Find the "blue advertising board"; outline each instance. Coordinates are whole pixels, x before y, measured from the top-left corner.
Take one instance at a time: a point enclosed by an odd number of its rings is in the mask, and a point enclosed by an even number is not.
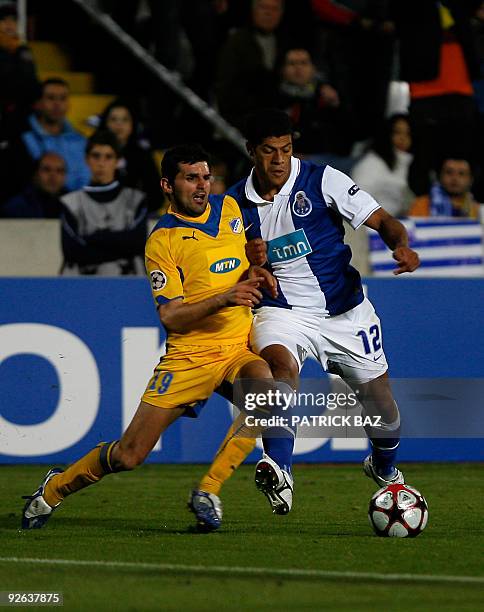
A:
[[[148,282],[141,278],[116,279],[96,278],[55,279],[1,278],[0,283],[0,463],[68,463],[86,452],[100,441],[118,439],[130,420],[163,347],[164,338],[151,298]],[[484,327],[482,323],[482,306],[484,302],[484,279],[398,279],[366,279],[367,292],[382,320],[384,345],[393,378],[455,378],[484,379]],[[210,461],[230,422],[231,408],[228,402],[214,394],[198,419],[181,419],[171,427],[149,457],[149,461],[169,463]],[[403,439],[399,459],[413,461],[484,461],[483,438],[465,438]],[[314,462],[360,461],[367,451],[367,439],[305,438],[297,441],[295,461]],[[314,378],[326,376],[315,361],[307,361],[302,376]],[[255,450],[250,459],[256,460],[261,452]],[[399,407],[405,420],[405,405]]]

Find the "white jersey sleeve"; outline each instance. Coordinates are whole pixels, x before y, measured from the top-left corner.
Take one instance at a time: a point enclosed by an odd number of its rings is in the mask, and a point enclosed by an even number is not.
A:
[[[355,230],[359,228],[380,206],[372,196],[358,187],[351,178],[342,172],[328,165],[324,171],[321,185],[322,193],[327,205],[339,213],[342,217],[348,221]]]

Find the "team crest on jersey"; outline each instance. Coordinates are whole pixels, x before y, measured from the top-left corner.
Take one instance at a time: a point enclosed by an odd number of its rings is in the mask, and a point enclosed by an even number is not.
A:
[[[292,205],[293,212],[296,216],[303,217],[309,215],[312,210],[312,203],[310,199],[306,195],[304,191],[298,191],[295,196],[295,199]]]
[[[236,234],[241,234],[243,229],[243,223],[241,218],[237,217],[230,220],[229,224],[233,233]]]
[[[153,291],[160,291],[165,288],[167,282],[167,278],[165,274],[160,270],[153,270],[150,274],[151,283]]]

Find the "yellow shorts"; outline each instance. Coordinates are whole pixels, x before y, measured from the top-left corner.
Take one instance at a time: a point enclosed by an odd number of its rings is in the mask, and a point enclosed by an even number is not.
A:
[[[216,388],[226,381],[232,384],[241,368],[252,361],[265,361],[255,354],[244,344],[239,344],[213,347],[199,346],[187,346],[182,352],[178,349],[168,352],[157,365],[142,397],[142,401],[165,409],[171,409],[183,406],[187,407],[187,416],[196,416],[197,409],[201,409]]]

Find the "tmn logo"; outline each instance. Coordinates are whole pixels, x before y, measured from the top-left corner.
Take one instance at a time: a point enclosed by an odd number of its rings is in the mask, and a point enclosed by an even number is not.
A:
[[[267,249],[268,259],[271,264],[296,260],[311,253],[312,249],[303,229],[298,230],[267,242]]]
[[[210,270],[212,273],[221,274],[229,272],[238,268],[241,262],[238,258],[225,258],[215,262],[210,266]]]

